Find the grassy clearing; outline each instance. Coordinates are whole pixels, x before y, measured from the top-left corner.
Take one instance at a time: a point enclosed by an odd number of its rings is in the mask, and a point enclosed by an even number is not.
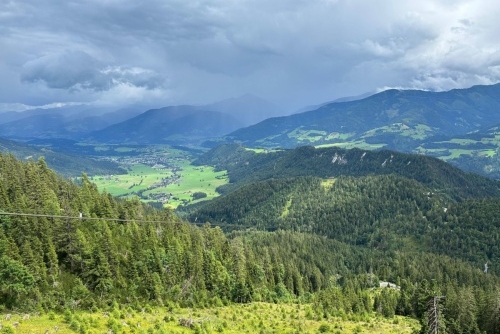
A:
[[[326,190],[330,190],[333,186],[336,181],[336,179],[332,179],[334,178],[330,179],[326,179],[321,182],[321,186]]]
[[[420,147],[416,151],[416,153],[431,155],[443,160],[446,161],[458,158],[462,155],[471,156],[492,157],[496,155],[496,151],[492,149],[479,150],[461,149],[425,149]]]
[[[359,316],[349,315],[342,317],[317,318],[311,310],[311,305],[291,304],[252,303],[202,309],[169,309],[161,308],[138,311],[129,308],[117,309],[107,312],[67,312],[63,314],[50,313],[39,316],[32,316],[26,320],[22,320],[22,315],[13,315],[11,320],[3,321],[4,329],[12,327],[15,321],[20,323],[14,333],[54,333],[57,326],[57,333],[171,333],[303,333],[378,333],[411,333],[415,329],[420,328],[418,322],[412,319],[397,317],[390,319],[374,316]]]
[[[312,130],[305,130],[300,127],[288,133],[288,138],[295,138],[297,141],[305,143],[314,143],[320,141],[330,141],[334,140],[344,142],[356,134],[352,132],[348,133],[343,133],[337,132],[327,133],[326,131]]]
[[[422,124],[416,124],[413,128],[406,125],[402,123],[395,123],[390,125],[377,128],[370,130],[364,133],[362,137],[365,138],[374,136],[379,135],[385,133],[396,133],[407,137],[411,137],[412,139],[419,140],[427,138],[433,131],[429,126]]]
[[[470,156],[493,157],[498,153],[496,152],[500,147],[500,135],[494,133],[494,137],[486,137],[478,140],[463,138],[453,138],[447,141],[436,142],[435,144],[449,145],[450,144],[455,145],[455,148],[437,149],[428,149],[420,147],[415,150],[419,153],[431,154],[445,160],[450,160],[455,159],[463,155]],[[477,147],[479,144],[494,145],[494,148],[490,148],[478,149]]]
[[[344,141],[350,138],[356,134],[352,132],[350,133],[346,133],[332,132],[325,137],[325,140],[342,140]]]
[[[105,190],[115,196],[135,196],[138,192],[142,191],[142,195],[141,199],[145,201],[153,201],[167,193],[170,197],[167,204],[174,209],[179,205],[190,201],[194,202],[191,196],[193,192],[204,192],[208,196],[200,200],[206,200],[214,198],[220,195],[216,192],[216,188],[228,182],[228,178],[225,171],[215,172],[213,167],[206,167],[192,166],[189,161],[177,162],[175,169],[165,168],[155,168],[142,164],[131,165],[127,175],[120,175],[95,176],[90,179],[97,185],[100,190]],[[167,185],[158,185],[165,178],[169,178],[173,180]]]
[[[285,219],[288,215],[289,214],[289,210],[292,204],[293,197],[290,197],[287,201],[287,202],[280,216],[281,219]]]
[[[316,142],[323,139],[327,135],[327,131],[309,130],[304,130],[300,127],[288,133],[288,137],[297,139],[300,142],[309,142],[311,143]]]

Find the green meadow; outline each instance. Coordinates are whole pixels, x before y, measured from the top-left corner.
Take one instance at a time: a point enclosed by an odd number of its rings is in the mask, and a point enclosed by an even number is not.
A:
[[[93,176],[91,179],[98,187],[101,191],[105,190],[112,195],[120,197],[129,196],[133,196],[141,194],[140,198],[144,201],[156,201],[151,197],[154,195],[160,196],[164,194],[171,195],[166,205],[175,208],[181,204],[189,202],[194,203],[192,194],[196,192],[204,192],[207,196],[196,201],[211,199],[218,196],[216,188],[228,182],[228,179],[225,171],[215,172],[213,167],[205,166],[192,166],[188,160],[175,162],[175,167],[155,168],[142,164],[136,164],[128,167],[128,174],[120,175],[105,175]],[[172,182],[167,185],[158,185],[165,178],[170,178]]]
[[[13,314],[10,320],[2,320],[3,328],[0,333],[79,333],[83,334],[112,333],[243,333],[362,333],[370,334],[387,333],[403,334],[415,332],[420,326],[416,320],[397,316],[390,318],[385,318],[375,315],[350,315],[319,317],[312,310],[311,304],[286,304],[252,303],[206,308],[153,308],[147,307],[140,310],[135,310],[129,307],[120,307],[116,305],[108,311],[95,310],[93,313],[75,310],[57,314],[53,312],[39,315],[31,315],[28,320],[25,314]],[[5,319],[7,314],[3,314],[1,319]]]
[[[328,133],[324,131],[312,130],[304,130],[300,127],[288,133],[288,137],[297,139],[300,142],[315,142],[323,139],[327,134]]]
[[[137,164],[129,167],[127,174],[121,175],[98,175],[90,178],[98,187],[101,190],[105,190],[114,196],[122,196],[134,191],[145,190],[160,178],[170,175],[170,171],[158,170],[143,164]]]
[[[406,137],[411,137],[412,139],[419,140],[427,138],[431,134],[433,130],[429,126],[422,124],[416,124],[413,128],[406,125],[402,123],[396,123],[378,128],[375,128],[364,133],[362,137],[365,138],[370,137],[384,133],[396,133]]]
[[[156,188],[152,190],[145,191],[143,195],[168,193],[173,195],[173,199],[168,202],[168,205],[174,208],[181,204],[188,202],[194,203],[199,201],[212,199],[220,195],[216,192],[216,188],[224,184],[228,183],[228,179],[226,171],[215,172],[213,167],[207,166],[193,166],[187,163],[182,166],[182,171],[180,171],[180,177],[179,181],[173,184],[163,187]],[[192,200],[192,194],[196,192],[202,192],[208,196],[198,200]]]

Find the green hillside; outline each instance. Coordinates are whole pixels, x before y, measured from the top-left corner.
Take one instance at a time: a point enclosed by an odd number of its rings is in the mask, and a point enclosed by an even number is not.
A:
[[[64,328],[71,332],[98,333],[101,320],[84,320],[79,311],[99,312],[107,317],[106,330],[131,332],[123,323],[136,317],[136,313],[155,307],[195,309],[253,302],[296,303],[297,307],[306,307],[306,320],[323,321],[322,326],[310,323],[321,332],[331,328],[329,322],[351,321],[361,323],[378,316],[393,319],[397,315],[419,319],[424,332],[429,319],[427,303],[436,296],[446,295],[440,316],[450,333],[494,333],[499,324],[500,283],[497,252],[498,227],[495,200],[472,200],[462,203],[450,203],[446,213],[441,206],[449,200],[438,195],[423,193],[429,189],[416,181],[392,175],[322,179],[312,177],[272,180],[242,187],[233,194],[243,194],[240,205],[226,206],[227,214],[236,210],[234,221],[213,222],[224,228],[228,225],[240,230],[225,234],[220,228],[207,225],[200,227],[184,222],[167,210],[158,211],[134,199],[118,200],[106,193],[99,193],[86,176],[76,185],[52,172],[43,160],[24,163],[9,155],[0,155],[0,308],[16,316],[21,312],[64,314]],[[194,332],[206,320],[206,326],[216,326],[225,315],[220,314],[215,318],[206,319],[191,328]],[[258,231],[254,229],[269,223],[274,219],[284,224],[271,226],[278,231]],[[267,215],[259,224],[254,224],[245,217],[259,218],[255,204]],[[165,313],[163,319],[152,327],[160,330],[174,315]],[[379,282],[392,282],[398,288],[380,288]],[[490,265],[488,273],[483,272],[483,261]],[[19,329],[23,328],[26,320],[20,320]],[[265,332],[268,321],[260,328]],[[231,200],[231,193],[222,200]]]
[[[258,153],[245,149],[241,146],[235,144],[219,146],[203,155],[193,163],[201,165],[212,165],[221,170],[227,170],[231,184],[221,187],[219,191],[226,193],[244,184],[275,178],[284,178],[300,176],[315,176],[323,178],[333,178],[341,176],[396,175],[415,180],[428,187],[430,191],[445,194],[448,198],[459,199],[474,197],[500,196],[500,183],[479,175],[465,172],[438,159],[420,155],[400,153],[386,150],[374,151],[355,149],[347,150],[334,147],[322,148],[316,148],[308,146],[290,150],[282,150],[265,153]]]
[[[422,143],[416,150],[417,152],[437,157],[463,169],[488,176],[495,179],[500,179],[500,127],[498,125],[485,127],[473,133],[458,136],[448,137],[436,137]]]
[[[496,198],[484,200],[470,200],[463,202],[450,201],[414,180],[391,175],[390,176],[344,177],[326,180],[315,177],[304,177],[263,181],[244,186],[221,198],[214,200],[191,214],[190,220],[233,223],[263,230],[277,230],[282,229],[317,234],[349,244],[386,251],[403,250],[432,252],[438,254],[444,254],[467,261],[480,268],[486,263],[490,263],[493,271],[500,269],[500,211],[500,200]]]
[[[500,161],[497,154],[500,150],[498,127],[500,120],[500,84],[487,86],[475,86],[465,89],[458,89],[445,92],[433,92],[410,90],[388,90],[360,100],[345,102],[334,102],[323,105],[317,109],[288,116],[270,118],[252,126],[236,130],[219,141],[205,142],[206,146],[213,147],[222,141],[240,143],[247,147],[272,149],[277,148],[293,148],[306,145],[325,147],[359,148],[364,150],[385,149],[429,155],[445,160],[462,169],[498,179],[500,178]]]
[[[407,151],[414,149],[421,140],[437,135],[452,136],[476,131],[482,127],[500,122],[500,116],[497,112],[500,108],[500,84],[489,86],[476,86],[466,89],[459,89],[446,92],[433,92],[409,90],[388,90],[357,101],[327,104],[315,110],[283,117],[271,118],[252,126],[235,131],[227,136],[227,140],[240,142],[249,147],[294,147],[300,145],[318,145],[348,143],[358,146],[362,143],[367,144],[379,144],[391,149]]]

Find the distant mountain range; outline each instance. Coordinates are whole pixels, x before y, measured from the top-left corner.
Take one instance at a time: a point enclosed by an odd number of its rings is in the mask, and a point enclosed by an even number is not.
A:
[[[138,107],[130,107],[117,110],[112,110],[108,108],[94,108],[87,106],[73,106],[71,107],[41,109],[37,109],[21,112],[8,112],[0,114],[0,136],[7,138],[20,140],[61,138],[78,140],[91,132],[102,129],[108,126],[130,118],[142,112]]]
[[[221,139],[203,143],[208,147],[213,147],[223,142],[233,142],[240,143],[247,147],[260,148],[292,148],[303,145],[324,146],[336,146],[346,148],[378,149],[382,148],[405,152],[429,155],[445,160],[463,169],[500,179],[500,100],[500,84],[485,86],[476,86],[466,89],[457,89],[445,92],[433,92],[413,90],[389,90],[353,101],[327,103],[313,110],[287,116],[270,118],[252,126],[239,129]]]
[[[237,98],[233,98],[202,106],[181,105],[149,110],[137,116],[92,133],[85,138],[86,141],[112,143],[159,144],[188,144],[199,143],[207,139],[222,136],[235,130],[258,122],[272,115],[283,113],[280,108],[260,98],[248,94]]]
[[[237,98],[233,98],[202,106],[172,106],[144,111],[141,107],[135,106],[118,110],[111,110],[107,108],[95,108],[83,105],[59,108],[41,109],[36,109],[23,112],[6,112],[1,114],[0,121],[0,136],[11,139],[22,140],[61,138],[76,140],[99,140],[105,142],[172,143],[183,142],[197,142],[201,139],[205,139],[222,136],[239,128],[251,125],[270,117],[285,114],[281,108],[265,100],[249,94]]]
[[[382,148],[405,152],[418,153],[438,157],[466,170],[472,171],[500,179],[500,133],[500,84],[487,86],[476,86],[466,89],[457,89],[445,92],[433,92],[413,90],[388,90],[383,92],[339,99],[313,107],[306,107],[306,111],[285,116],[275,116],[286,114],[282,109],[258,97],[246,95],[203,106],[175,106],[139,111],[137,107],[115,111],[90,109],[84,106],[46,110],[36,110],[19,113],[2,113],[0,120],[0,137],[24,141],[35,140],[68,139],[93,143],[139,144],[201,145],[210,148],[224,142],[240,143],[247,147],[260,148],[292,148],[303,145],[322,146],[336,146],[345,148],[378,149]]]
[[[315,110],[328,104],[342,102],[349,102],[359,100],[366,98],[375,94],[374,92],[367,92],[362,94],[354,96],[349,96],[338,98],[332,101],[326,102],[320,104],[308,106],[301,108],[295,112],[295,114]]]
[[[228,135],[227,140],[239,142],[251,147],[295,147],[301,145],[319,145],[343,143],[358,143],[377,144],[393,149],[406,151],[415,147],[423,140],[436,136],[450,136],[462,135],[478,130],[485,126],[500,122],[500,84],[489,86],[475,86],[468,89],[459,89],[446,92],[433,92],[410,90],[388,90],[360,100],[345,102],[333,102],[314,110],[288,116],[270,118],[255,125],[238,130]]]

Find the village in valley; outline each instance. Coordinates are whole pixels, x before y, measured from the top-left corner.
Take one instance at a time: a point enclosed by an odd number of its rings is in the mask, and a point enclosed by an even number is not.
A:
[[[147,151],[130,149],[130,155],[125,155],[104,157],[100,159],[118,163],[127,173],[119,175],[100,175],[92,176],[91,180],[96,183],[100,190],[105,190],[115,196],[122,197],[132,197],[137,196],[140,200],[158,207],[167,205],[173,208],[195,201],[210,199],[219,196],[215,188],[227,182],[227,176],[225,172],[215,172],[212,166],[192,166],[191,162],[196,158],[191,152],[164,146],[150,147]]]

